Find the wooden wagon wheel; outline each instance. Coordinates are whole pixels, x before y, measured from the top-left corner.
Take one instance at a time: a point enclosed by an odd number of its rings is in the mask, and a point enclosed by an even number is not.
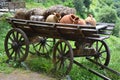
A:
[[[55,44],[53,52],[53,61],[56,72],[58,72],[58,75],[59,73],[62,77],[63,76],[67,75],[70,71],[72,67],[73,61],[73,51],[71,46],[68,41],[64,40],[60,40]]]
[[[96,52],[96,56],[95,54],[94,60],[95,60],[99,63],[103,65],[108,66],[110,59],[110,53],[109,49],[107,45],[104,41],[96,41],[92,44],[92,48],[93,46]]]
[[[54,42],[53,38],[39,37],[39,38],[38,42],[33,44],[33,47],[35,51],[36,51],[38,55],[42,55],[47,57],[51,57],[49,55],[52,50],[54,43]]]
[[[11,60],[20,62],[25,60],[28,54],[29,48],[29,41],[26,35],[21,29],[15,28],[13,29],[12,29],[7,33],[4,44],[5,46],[5,50],[6,54],[10,61]]]

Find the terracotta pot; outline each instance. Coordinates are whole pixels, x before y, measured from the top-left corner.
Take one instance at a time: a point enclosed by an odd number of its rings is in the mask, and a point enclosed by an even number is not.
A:
[[[86,25],[86,23],[84,19],[79,19],[78,24],[82,25]]]
[[[61,18],[60,23],[71,24],[77,24],[78,23],[78,19],[80,19],[73,14],[68,14],[70,15],[66,15]]]
[[[87,24],[89,24],[95,27],[96,26],[96,22],[95,18],[92,18],[94,17],[90,14],[85,20]]]
[[[61,18],[60,14],[56,13],[49,15],[46,20],[46,22],[55,22],[55,23],[59,22],[60,18]]]

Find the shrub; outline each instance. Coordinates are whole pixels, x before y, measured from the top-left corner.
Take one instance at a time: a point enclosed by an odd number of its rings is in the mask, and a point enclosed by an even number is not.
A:
[[[113,35],[119,37],[120,37],[120,19],[117,19],[116,24],[115,22],[115,27],[113,31]]]
[[[106,8],[102,8],[98,14],[98,21],[102,22],[111,23],[115,23],[117,19],[117,12],[113,9],[109,7],[104,7]]]

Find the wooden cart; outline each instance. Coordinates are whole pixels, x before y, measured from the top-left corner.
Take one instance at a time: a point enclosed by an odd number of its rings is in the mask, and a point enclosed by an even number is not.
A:
[[[114,27],[114,24],[108,23],[97,23],[96,27],[95,27],[88,25],[67,24],[57,23],[52,23],[36,21],[26,20],[16,19],[12,18],[8,18],[7,21],[11,24],[13,28],[8,32],[6,36],[4,46],[5,44],[5,49],[8,59],[11,60],[11,59],[17,61],[21,62],[25,60],[28,55],[29,51],[29,45],[32,44],[33,44],[35,51],[41,55],[48,54],[51,47],[53,50],[53,62],[56,69],[57,70],[63,70],[62,73],[66,75],[69,73],[72,67],[74,61],[74,57],[88,57],[96,61],[101,64],[106,66],[109,64],[110,58],[110,53],[109,48],[104,40],[108,38],[109,38],[110,34],[111,34]],[[74,45],[72,44],[71,46],[71,43],[74,43]]]

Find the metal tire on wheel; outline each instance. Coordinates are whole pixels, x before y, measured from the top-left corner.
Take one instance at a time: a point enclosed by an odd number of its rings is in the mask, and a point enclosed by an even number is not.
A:
[[[13,29],[12,29],[7,33],[4,44],[5,46],[5,50],[6,54],[10,61],[11,60],[21,62],[25,60],[28,55],[29,49],[29,41],[26,35],[21,29],[15,28]]]
[[[61,76],[63,76],[67,75],[70,71],[72,67],[73,61],[73,51],[71,46],[68,41],[64,40],[60,40],[55,44],[53,52],[53,61],[56,72],[58,72],[59,75],[59,72]]]
[[[108,65],[110,61],[110,53],[109,49],[107,45],[104,41],[96,41],[92,44],[92,48],[93,46],[96,52],[96,56],[94,57],[94,61],[95,60],[99,63],[103,65],[108,66]]]

